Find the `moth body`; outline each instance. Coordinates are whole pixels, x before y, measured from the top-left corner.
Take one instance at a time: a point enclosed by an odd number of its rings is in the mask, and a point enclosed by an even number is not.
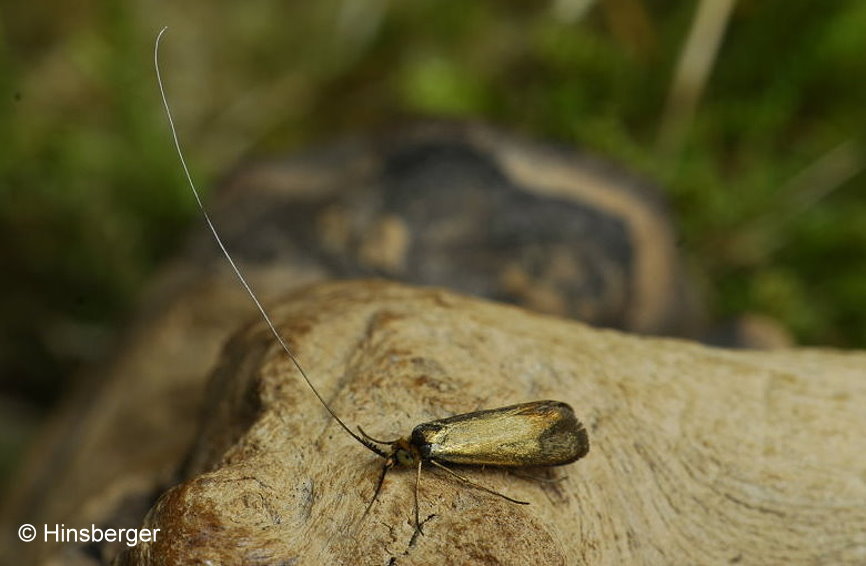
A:
[[[517,504],[528,504],[480,485],[449,468],[444,464],[473,465],[507,467],[554,466],[572,463],[588,454],[589,444],[587,432],[568,404],[547,400],[519,404],[458,415],[421,424],[415,427],[410,436],[391,441],[376,440],[359,428],[367,446],[386,459],[372,499],[364,514],[368,513],[380,491],[387,471],[393,467],[414,467],[416,471],[415,494],[415,523],[417,531],[422,532],[419,514],[418,493],[422,464],[426,462],[479,489]],[[390,452],[373,447],[372,443],[389,446]]]
[[[556,466],[571,463],[586,455],[589,449],[588,434],[569,405],[556,401],[537,401],[463,414],[422,424],[415,427],[408,441],[414,452],[424,461],[433,460],[442,463],[507,467],[536,466]],[[401,444],[396,450],[403,449]]]

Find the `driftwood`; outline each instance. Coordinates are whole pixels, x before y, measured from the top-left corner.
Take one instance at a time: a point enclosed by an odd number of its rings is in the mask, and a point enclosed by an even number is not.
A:
[[[328,283],[284,296],[291,286],[326,279],[381,274],[415,283],[435,283],[631,331],[672,332],[691,326],[667,217],[655,199],[557,151],[471,129],[464,136],[408,136],[377,153],[363,141],[318,155],[259,167],[231,178],[216,207],[216,220],[259,294],[272,313],[313,379],[346,422],[387,438],[406,434],[419,422],[503,404],[549,398],[570,402],[590,431],[591,451],[585,459],[555,470],[461,470],[475,481],[532,504],[518,507],[428,469],[422,477],[420,509],[426,535],[413,538],[413,473],[392,471],[368,517],[362,518],[382,462],[338,429],[274,344],[214,249],[204,233],[157,281],[114,359],[76,392],[36,446],[0,516],[0,563],[76,564],[123,563],[185,564],[198,560],[232,564],[627,563],[863,563],[866,559],[866,451],[861,438],[866,420],[866,354],[813,350],[737,353],[676,340],[628,336],[445,291],[379,282]],[[156,544],[24,544],[14,536],[20,523],[63,523],[68,526],[137,527],[143,523],[163,528]],[[510,220],[491,233],[507,236],[508,248],[476,228],[494,213]],[[465,206],[443,207],[438,195],[443,185],[472,196]],[[466,238],[477,245],[468,255],[454,252]],[[223,348],[224,341],[244,322],[248,325]],[[547,220],[551,208],[571,214]]]
[[[314,287],[274,309],[274,316],[313,379],[347,423],[361,425],[373,436],[394,437],[429,419],[522,401],[551,398],[571,403],[590,431],[589,456],[549,476],[546,469],[517,475],[493,469],[464,471],[477,482],[533,504],[513,505],[430,470],[422,476],[421,507],[425,536],[412,536],[412,473],[392,472],[368,517],[361,518],[382,462],[342,432],[308,391],[261,323],[233,337],[212,376],[204,403],[206,415],[179,484],[163,493],[144,523],[163,530],[156,544],[141,544],[125,554],[120,563],[213,564],[620,564],[629,563],[858,564],[866,559],[866,452],[861,435],[866,426],[866,354],[811,350],[737,353],[681,341],[643,338],[602,330],[446,292],[375,282],[354,282]]]
[[[592,445],[589,455],[571,466],[516,475],[495,469],[463,470],[479,483],[533,504],[513,505],[431,470],[422,475],[420,503],[425,536],[413,535],[412,472],[392,472],[368,517],[362,517],[382,462],[349,438],[318,404],[261,323],[233,337],[213,375],[205,405],[211,408],[191,453],[183,482],[164,493],[144,522],[164,533],[157,543],[139,545],[124,557],[133,563],[366,564],[415,564],[856,563],[866,559],[866,451],[861,438],[866,422],[866,355],[818,351],[736,352],[713,349],[681,341],[639,338],[562,321],[445,292],[374,282],[325,285],[300,294],[274,311],[281,329],[333,407],[349,424],[359,424],[376,437],[397,437],[422,421],[516,402],[548,398],[570,402],[587,425]]]

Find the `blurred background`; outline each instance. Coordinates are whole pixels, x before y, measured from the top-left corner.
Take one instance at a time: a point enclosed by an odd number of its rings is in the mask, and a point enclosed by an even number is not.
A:
[[[92,0],[72,3],[4,2],[0,16],[0,309],[0,489],[43,418],[73,386],[80,369],[109,355],[115,331],[133,311],[137,295],[153,270],[200,221],[179,170],[159,101],[152,64],[153,41],[161,26],[170,25],[161,56],[163,74],[192,172],[205,192],[244,157],[282,153],[354,132],[429,116],[481,120],[509,130],[578,147],[620,163],[664,187],[675,214],[682,253],[716,320],[753,312],[780,321],[801,345],[866,348],[866,2],[855,0],[818,3],[801,0],[742,0],[648,1],[644,0],[442,1],[328,0],[317,2],[190,0],[184,2]]]

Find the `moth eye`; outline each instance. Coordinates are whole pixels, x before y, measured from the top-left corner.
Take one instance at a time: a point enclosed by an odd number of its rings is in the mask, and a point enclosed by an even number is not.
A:
[[[399,450],[396,455],[398,465],[403,466],[409,466],[414,463],[414,459],[408,451],[404,450]]]

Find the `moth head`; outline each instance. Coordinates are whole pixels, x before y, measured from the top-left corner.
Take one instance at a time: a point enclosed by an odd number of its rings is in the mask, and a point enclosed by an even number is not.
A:
[[[420,456],[416,447],[411,444],[408,438],[402,438],[392,443],[392,452],[390,458],[394,466],[403,467],[410,467],[416,465]]]

